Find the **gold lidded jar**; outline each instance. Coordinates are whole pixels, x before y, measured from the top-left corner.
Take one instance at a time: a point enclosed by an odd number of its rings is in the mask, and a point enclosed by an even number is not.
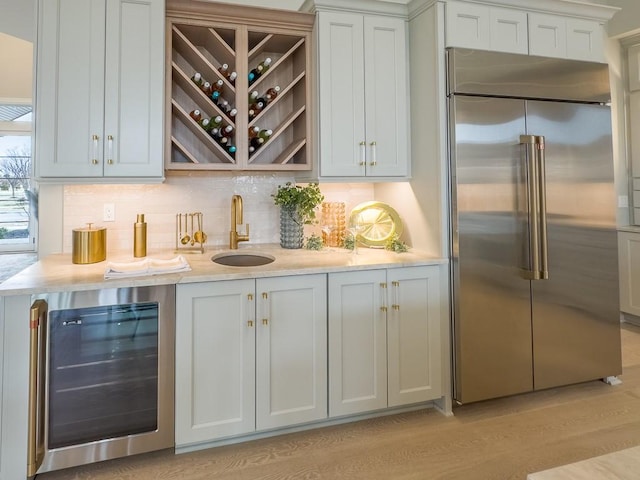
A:
[[[73,229],[72,234],[72,262],[75,264],[88,264],[100,262],[106,259],[106,227],[94,227],[92,223],[88,223],[87,227],[81,228]]]

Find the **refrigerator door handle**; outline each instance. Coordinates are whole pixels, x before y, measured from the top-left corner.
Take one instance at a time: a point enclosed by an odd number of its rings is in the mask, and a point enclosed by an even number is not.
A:
[[[32,304],[29,317],[30,339],[29,380],[28,415],[28,440],[27,463],[27,477],[33,477],[43,462],[45,447],[44,438],[45,386],[45,371],[46,357],[48,305],[45,300],[39,299]]]
[[[538,212],[539,212],[539,186],[537,137],[533,135],[520,135],[520,144],[524,144],[526,148],[525,163],[527,171],[527,189],[526,187],[528,206],[529,235],[530,249],[530,263],[529,268],[525,272],[525,278],[533,280],[540,279],[540,242]]]
[[[540,251],[540,266],[539,279],[549,279],[548,266],[548,245],[547,230],[546,207],[546,185],[545,162],[545,136],[536,136],[536,143],[538,166],[538,195],[539,217]]]

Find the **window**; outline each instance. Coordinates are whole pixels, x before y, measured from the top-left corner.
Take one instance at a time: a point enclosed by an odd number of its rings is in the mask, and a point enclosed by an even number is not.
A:
[[[20,251],[35,251],[36,218],[35,187],[32,181],[32,116],[34,72],[35,6],[35,0],[0,2],[0,65],[2,69],[0,76],[0,253]]]

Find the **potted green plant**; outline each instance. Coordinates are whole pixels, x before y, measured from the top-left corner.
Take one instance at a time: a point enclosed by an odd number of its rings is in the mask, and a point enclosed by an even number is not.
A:
[[[275,205],[280,206],[280,243],[283,248],[302,248],[304,235],[304,225],[314,223],[316,216],[316,209],[322,202],[324,198],[319,188],[318,183],[310,183],[304,186],[298,185],[288,181],[286,184],[278,186],[277,192],[272,195]]]

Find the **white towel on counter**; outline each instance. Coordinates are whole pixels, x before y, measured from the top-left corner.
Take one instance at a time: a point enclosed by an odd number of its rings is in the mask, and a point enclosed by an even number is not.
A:
[[[107,267],[104,276],[105,279],[152,275],[190,271],[191,269],[190,265],[182,255],[180,255],[174,258],[165,260],[161,259],[146,258],[142,260],[130,262],[110,262]]]

